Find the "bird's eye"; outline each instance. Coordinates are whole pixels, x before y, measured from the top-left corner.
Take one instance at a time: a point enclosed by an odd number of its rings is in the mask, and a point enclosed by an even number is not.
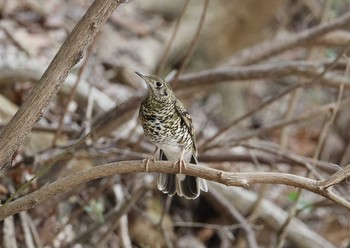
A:
[[[162,83],[158,81],[157,83],[156,81],[156,86],[159,87],[163,84]]]

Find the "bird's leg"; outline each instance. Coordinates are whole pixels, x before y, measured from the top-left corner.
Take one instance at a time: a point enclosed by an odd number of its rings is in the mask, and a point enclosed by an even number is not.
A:
[[[179,160],[175,162],[173,166],[174,166],[178,165],[179,167],[179,172],[181,175],[182,171],[182,168],[186,169],[186,164],[184,160],[185,148],[183,148],[181,155]]]
[[[145,167],[147,173],[148,171],[148,167],[151,160],[154,161],[155,161],[155,155],[158,149],[157,145],[155,148],[155,149],[151,155],[151,157],[146,159],[143,159],[141,163],[141,167]]]

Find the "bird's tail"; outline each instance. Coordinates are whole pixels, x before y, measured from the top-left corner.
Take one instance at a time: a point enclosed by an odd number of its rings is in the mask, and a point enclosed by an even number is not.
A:
[[[176,192],[179,196],[183,196],[188,199],[196,199],[199,195],[201,190],[207,192],[208,190],[207,185],[204,179],[194,177],[181,174],[158,174],[158,181],[157,179],[158,189],[164,193],[168,194],[172,197]],[[160,160],[168,160],[162,150],[160,150]],[[189,162],[197,164],[198,163],[194,155]]]

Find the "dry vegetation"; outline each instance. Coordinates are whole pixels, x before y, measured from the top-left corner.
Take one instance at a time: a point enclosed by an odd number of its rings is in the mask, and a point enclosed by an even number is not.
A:
[[[1,247],[220,247],[302,247],[319,248],[350,247],[350,214],[349,180],[350,172],[349,91],[350,7],[347,0],[284,0],[158,1],[74,0],[13,0],[0,2],[0,165],[2,169],[0,176],[0,239]],[[154,148],[144,136],[138,120],[138,108],[146,89],[142,81],[134,74],[135,70],[149,74],[154,73],[170,79],[178,97],[185,102],[193,118],[199,150],[199,166],[189,164],[184,173],[205,178],[209,183],[209,191],[192,202],[178,197],[168,198],[156,189],[153,172],[177,172],[170,162],[151,162],[148,174],[141,165],[142,159],[149,157]]]

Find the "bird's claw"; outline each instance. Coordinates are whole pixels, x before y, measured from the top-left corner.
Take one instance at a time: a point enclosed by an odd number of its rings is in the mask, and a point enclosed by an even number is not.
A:
[[[146,172],[149,172],[148,167],[149,169],[149,164],[151,161],[155,162],[155,158],[154,157],[150,157],[152,158],[144,159],[142,160],[141,165],[142,169],[144,167],[146,170]]]
[[[150,161],[156,162],[155,161],[155,155],[158,149],[156,146],[155,149],[152,154],[150,158],[146,159],[143,159],[141,163],[141,167],[145,167],[147,173],[148,171],[148,169]]]
[[[179,174],[182,174],[182,168],[186,169],[186,164],[184,160],[182,159],[180,159],[174,163],[173,166],[173,167],[178,166],[179,166]]]

